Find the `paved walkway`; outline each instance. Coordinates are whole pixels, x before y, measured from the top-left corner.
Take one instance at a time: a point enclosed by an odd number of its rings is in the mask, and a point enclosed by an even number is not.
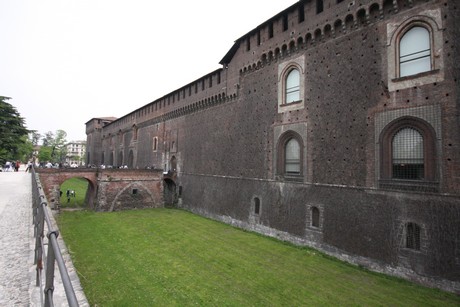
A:
[[[0,306],[41,306],[40,299],[43,290],[35,286],[36,270],[34,264],[34,249],[35,245],[33,236],[32,213],[32,193],[31,174],[24,172],[23,168],[18,172],[0,172],[0,298]],[[83,293],[76,273],[71,262],[62,238],[58,238],[60,247],[68,269],[80,306],[89,306]],[[67,306],[67,302],[60,278],[59,270],[56,265],[55,272],[55,285],[54,298],[55,306]]]

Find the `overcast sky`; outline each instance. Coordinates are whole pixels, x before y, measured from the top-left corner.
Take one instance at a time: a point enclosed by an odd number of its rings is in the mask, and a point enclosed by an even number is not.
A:
[[[67,140],[86,140],[84,123],[92,118],[109,116],[120,117],[222,66],[218,63],[232,46],[234,41],[268,19],[298,1],[295,0],[234,0],[230,1],[208,0],[178,0],[174,1],[140,0],[0,0],[0,96],[12,97],[8,102],[15,106],[25,120],[27,127],[42,134],[60,129],[67,132]]]

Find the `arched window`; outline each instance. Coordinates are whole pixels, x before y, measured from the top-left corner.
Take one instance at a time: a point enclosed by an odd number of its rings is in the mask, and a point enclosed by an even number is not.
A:
[[[311,210],[311,226],[315,227],[319,227],[320,225],[320,212],[318,208],[316,207],[312,207]]]
[[[431,52],[430,33],[425,27],[419,26],[414,26],[401,37],[399,45],[399,63],[400,77],[412,75],[431,70]]]
[[[302,103],[305,95],[305,91],[304,87],[305,81],[304,70],[305,60],[305,56],[302,55],[294,59],[290,59],[287,61],[283,62],[278,65],[278,113],[282,113],[302,109],[305,107],[305,103]],[[297,43],[293,40],[288,44],[291,50],[295,48]],[[288,45],[284,44],[282,47],[282,52],[285,53],[288,49]],[[275,53],[276,55],[280,52],[279,48],[276,48]]]
[[[392,177],[398,179],[413,179],[418,180],[424,178],[424,167],[423,136],[418,131],[411,127],[407,127],[400,130],[394,135],[392,143]]]
[[[415,223],[410,222],[406,224],[405,229],[405,247],[409,249],[420,250],[420,241],[421,241],[420,237],[420,233],[421,231],[420,226]]]
[[[300,174],[300,148],[299,144],[297,140],[293,138],[292,138],[286,143],[285,150],[285,173],[287,174],[291,174],[296,175]]]
[[[380,137],[381,159],[380,186],[391,188],[417,190],[437,191],[438,187],[436,180],[436,132],[430,124],[419,118],[407,116],[393,120],[384,128]]]
[[[289,130],[280,136],[277,145],[277,157],[276,174],[281,177],[285,179],[292,180],[296,180],[302,177],[304,172],[303,167],[303,159],[304,155],[303,142],[302,137],[296,132]]]
[[[295,69],[292,69],[288,74],[286,78],[285,95],[285,104],[295,102],[300,100],[300,75],[299,70]]]

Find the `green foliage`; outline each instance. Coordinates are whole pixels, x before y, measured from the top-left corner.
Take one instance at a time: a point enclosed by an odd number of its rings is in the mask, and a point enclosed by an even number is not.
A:
[[[24,161],[24,162],[28,161],[32,158],[33,150],[33,146],[32,142],[27,135],[25,135],[20,138],[22,138],[22,142],[18,147],[18,154],[19,160]]]
[[[85,202],[84,204],[86,194],[88,187],[88,181],[83,178],[76,177],[66,180],[60,187],[60,191],[62,191],[62,194],[60,198],[60,203],[62,208],[68,208],[85,207]],[[66,193],[67,190],[75,190],[75,197],[70,197],[68,202],[68,200]]]
[[[7,160],[16,160],[21,158],[20,148],[24,141],[24,137],[30,132],[26,129],[24,119],[20,115],[16,108],[7,102],[10,98],[2,96],[0,96],[0,163],[3,163]]]
[[[253,233],[240,230],[181,210],[165,209],[153,209],[103,213],[84,211],[62,212],[58,220],[61,232],[70,252],[91,306],[304,306],[459,306],[460,296],[422,287],[405,281],[380,274],[372,273],[327,257],[311,249],[301,248]]]
[[[38,156],[39,161],[44,163],[48,162],[52,162],[52,147],[46,146],[41,146],[39,151]]]
[[[55,163],[64,162],[67,153],[66,144],[66,139],[67,133],[63,130],[57,130],[56,133],[49,131],[43,136],[42,141],[42,148],[44,148],[43,159],[39,157],[40,161],[43,162],[49,161]]]

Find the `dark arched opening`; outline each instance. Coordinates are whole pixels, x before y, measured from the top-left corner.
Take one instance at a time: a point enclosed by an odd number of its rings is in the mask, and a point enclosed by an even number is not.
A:
[[[177,203],[176,186],[175,182],[171,179],[166,177],[163,181],[163,185],[164,191],[163,190],[164,205],[165,207],[170,208],[175,207]]]

